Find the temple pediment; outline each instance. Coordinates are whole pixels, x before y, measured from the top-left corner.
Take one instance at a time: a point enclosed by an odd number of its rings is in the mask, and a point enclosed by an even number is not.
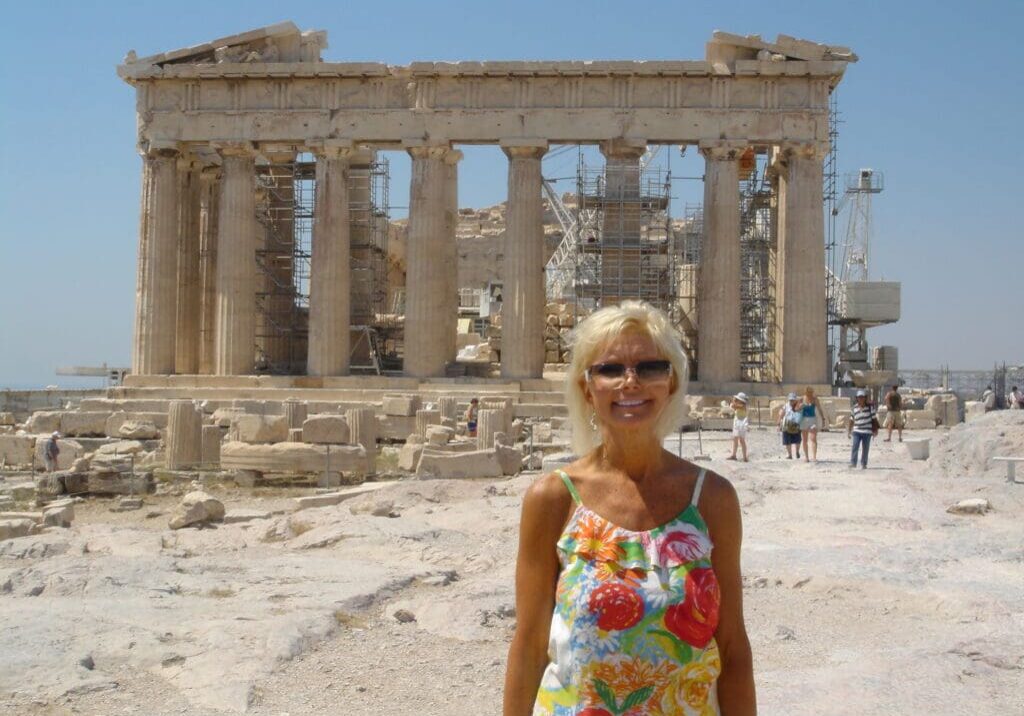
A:
[[[124,65],[145,66],[157,66],[189,64],[282,63],[309,62],[321,62],[321,50],[327,47],[326,31],[302,31],[291,21],[276,24],[220,38],[197,45],[139,58],[134,50],[130,50],[124,60]]]
[[[716,30],[706,46],[707,61],[714,63],[719,62],[729,65],[732,69],[737,61],[779,62],[788,61],[825,61],[856,62],[859,58],[849,47],[828,45],[780,34],[776,38],[775,42],[767,42],[758,35],[743,36]]]

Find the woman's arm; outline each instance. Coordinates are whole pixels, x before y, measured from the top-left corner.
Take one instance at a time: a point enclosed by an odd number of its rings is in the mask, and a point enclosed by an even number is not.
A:
[[[547,652],[551,619],[554,607],[557,581],[560,568],[556,548],[572,500],[560,478],[552,474],[538,480],[526,492],[522,507],[516,575],[516,628],[508,654],[504,696],[504,716],[527,716],[531,714],[544,669],[548,663]]]
[[[742,535],[741,512],[735,488],[726,480],[720,477],[714,481],[713,502],[708,508],[709,527],[713,541],[712,565],[719,583],[721,598],[719,623],[715,635],[722,662],[722,671],[718,681],[717,690],[722,716],[753,716],[756,712],[756,699],[751,649],[745,627],[743,612],[740,558]]]

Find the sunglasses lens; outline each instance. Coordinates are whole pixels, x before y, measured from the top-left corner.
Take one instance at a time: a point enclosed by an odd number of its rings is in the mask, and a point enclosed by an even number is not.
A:
[[[598,364],[593,367],[592,370],[594,374],[600,377],[609,379],[620,378],[625,374],[625,367],[623,364],[615,363],[607,363],[603,364]]]
[[[657,360],[653,361],[643,361],[637,364],[636,369],[637,378],[642,381],[647,380],[661,380],[667,378],[671,370],[671,363],[666,360]]]

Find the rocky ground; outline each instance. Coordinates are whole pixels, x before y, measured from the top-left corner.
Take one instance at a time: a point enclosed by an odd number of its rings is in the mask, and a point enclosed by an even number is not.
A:
[[[180,498],[149,496],[140,512],[111,513],[114,502],[93,500],[78,506],[72,528],[0,542],[0,712],[24,714],[291,714],[426,714],[444,716],[499,714],[506,650],[515,620],[512,588],[519,500],[535,474],[481,481],[400,481],[335,506],[292,512],[290,492],[210,488],[229,510],[252,509],[250,521],[170,532],[166,521]],[[725,462],[729,442],[722,433],[704,437],[711,468],[735,481],[745,510],[745,609],[753,647],[761,714],[945,714],[1000,715],[1024,712],[1024,542],[1024,486],[1006,484],[1002,471],[970,472],[949,456],[972,438],[1024,427],[1000,424],[926,432],[946,448],[934,462],[911,462],[901,444],[875,443],[869,470],[850,470],[845,434],[823,434],[818,464],[785,460],[776,432],[754,430],[750,463]],[[994,509],[986,515],[948,515],[949,504],[971,497],[987,497]],[[698,446],[688,433],[681,452],[693,456]]]

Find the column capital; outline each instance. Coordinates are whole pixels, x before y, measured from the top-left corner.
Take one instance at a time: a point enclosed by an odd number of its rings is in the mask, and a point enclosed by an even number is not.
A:
[[[630,138],[621,137],[603,141],[600,144],[600,150],[606,159],[612,158],[619,159],[638,159],[646,152],[647,146],[646,139]]]
[[[703,141],[699,143],[698,148],[701,154],[709,161],[718,161],[739,160],[743,153],[748,147],[747,143],[740,141],[717,140],[713,141]]]
[[[348,139],[328,138],[311,140],[306,143],[308,148],[317,158],[332,159],[347,159],[351,157],[353,153],[357,151],[352,140]]]
[[[219,179],[222,174],[222,169],[220,165],[204,165],[201,170],[200,177],[201,181],[208,182],[213,182]]]
[[[449,149],[442,158],[445,163],[451,165],[455,165],[465,157],[461,150],[453,149]]]
[[[548,142],[544,140],[520,139],[522,140],[503,140],[500,144],[501,148],[510,160],[519,159],[541,159],[548,150]]]
[[[151,159],[156,158],[177,158],[182,152],[182,148],[179,142],[164,140],[150,140],[139,144],[139,153],[145,158]]]
[[[247,157],[254,157],[256,153],[255,145],[251,142],[243,141],[238,142],[211,142],[211,147],[219,154],[223,157],[230,157],[234,156]]]
[[[791,159],[807,159],[823,161],[830,151],[830,146],[828,142],[799,142],[787,141],[778,144],[778,160],[785,162]]]
[[[402,140],[402,145],[413,159],[437,159],[446,160],[449,153],[458,150],[453,150],[449,142],[435,142],[431,143],[420,139]]]

